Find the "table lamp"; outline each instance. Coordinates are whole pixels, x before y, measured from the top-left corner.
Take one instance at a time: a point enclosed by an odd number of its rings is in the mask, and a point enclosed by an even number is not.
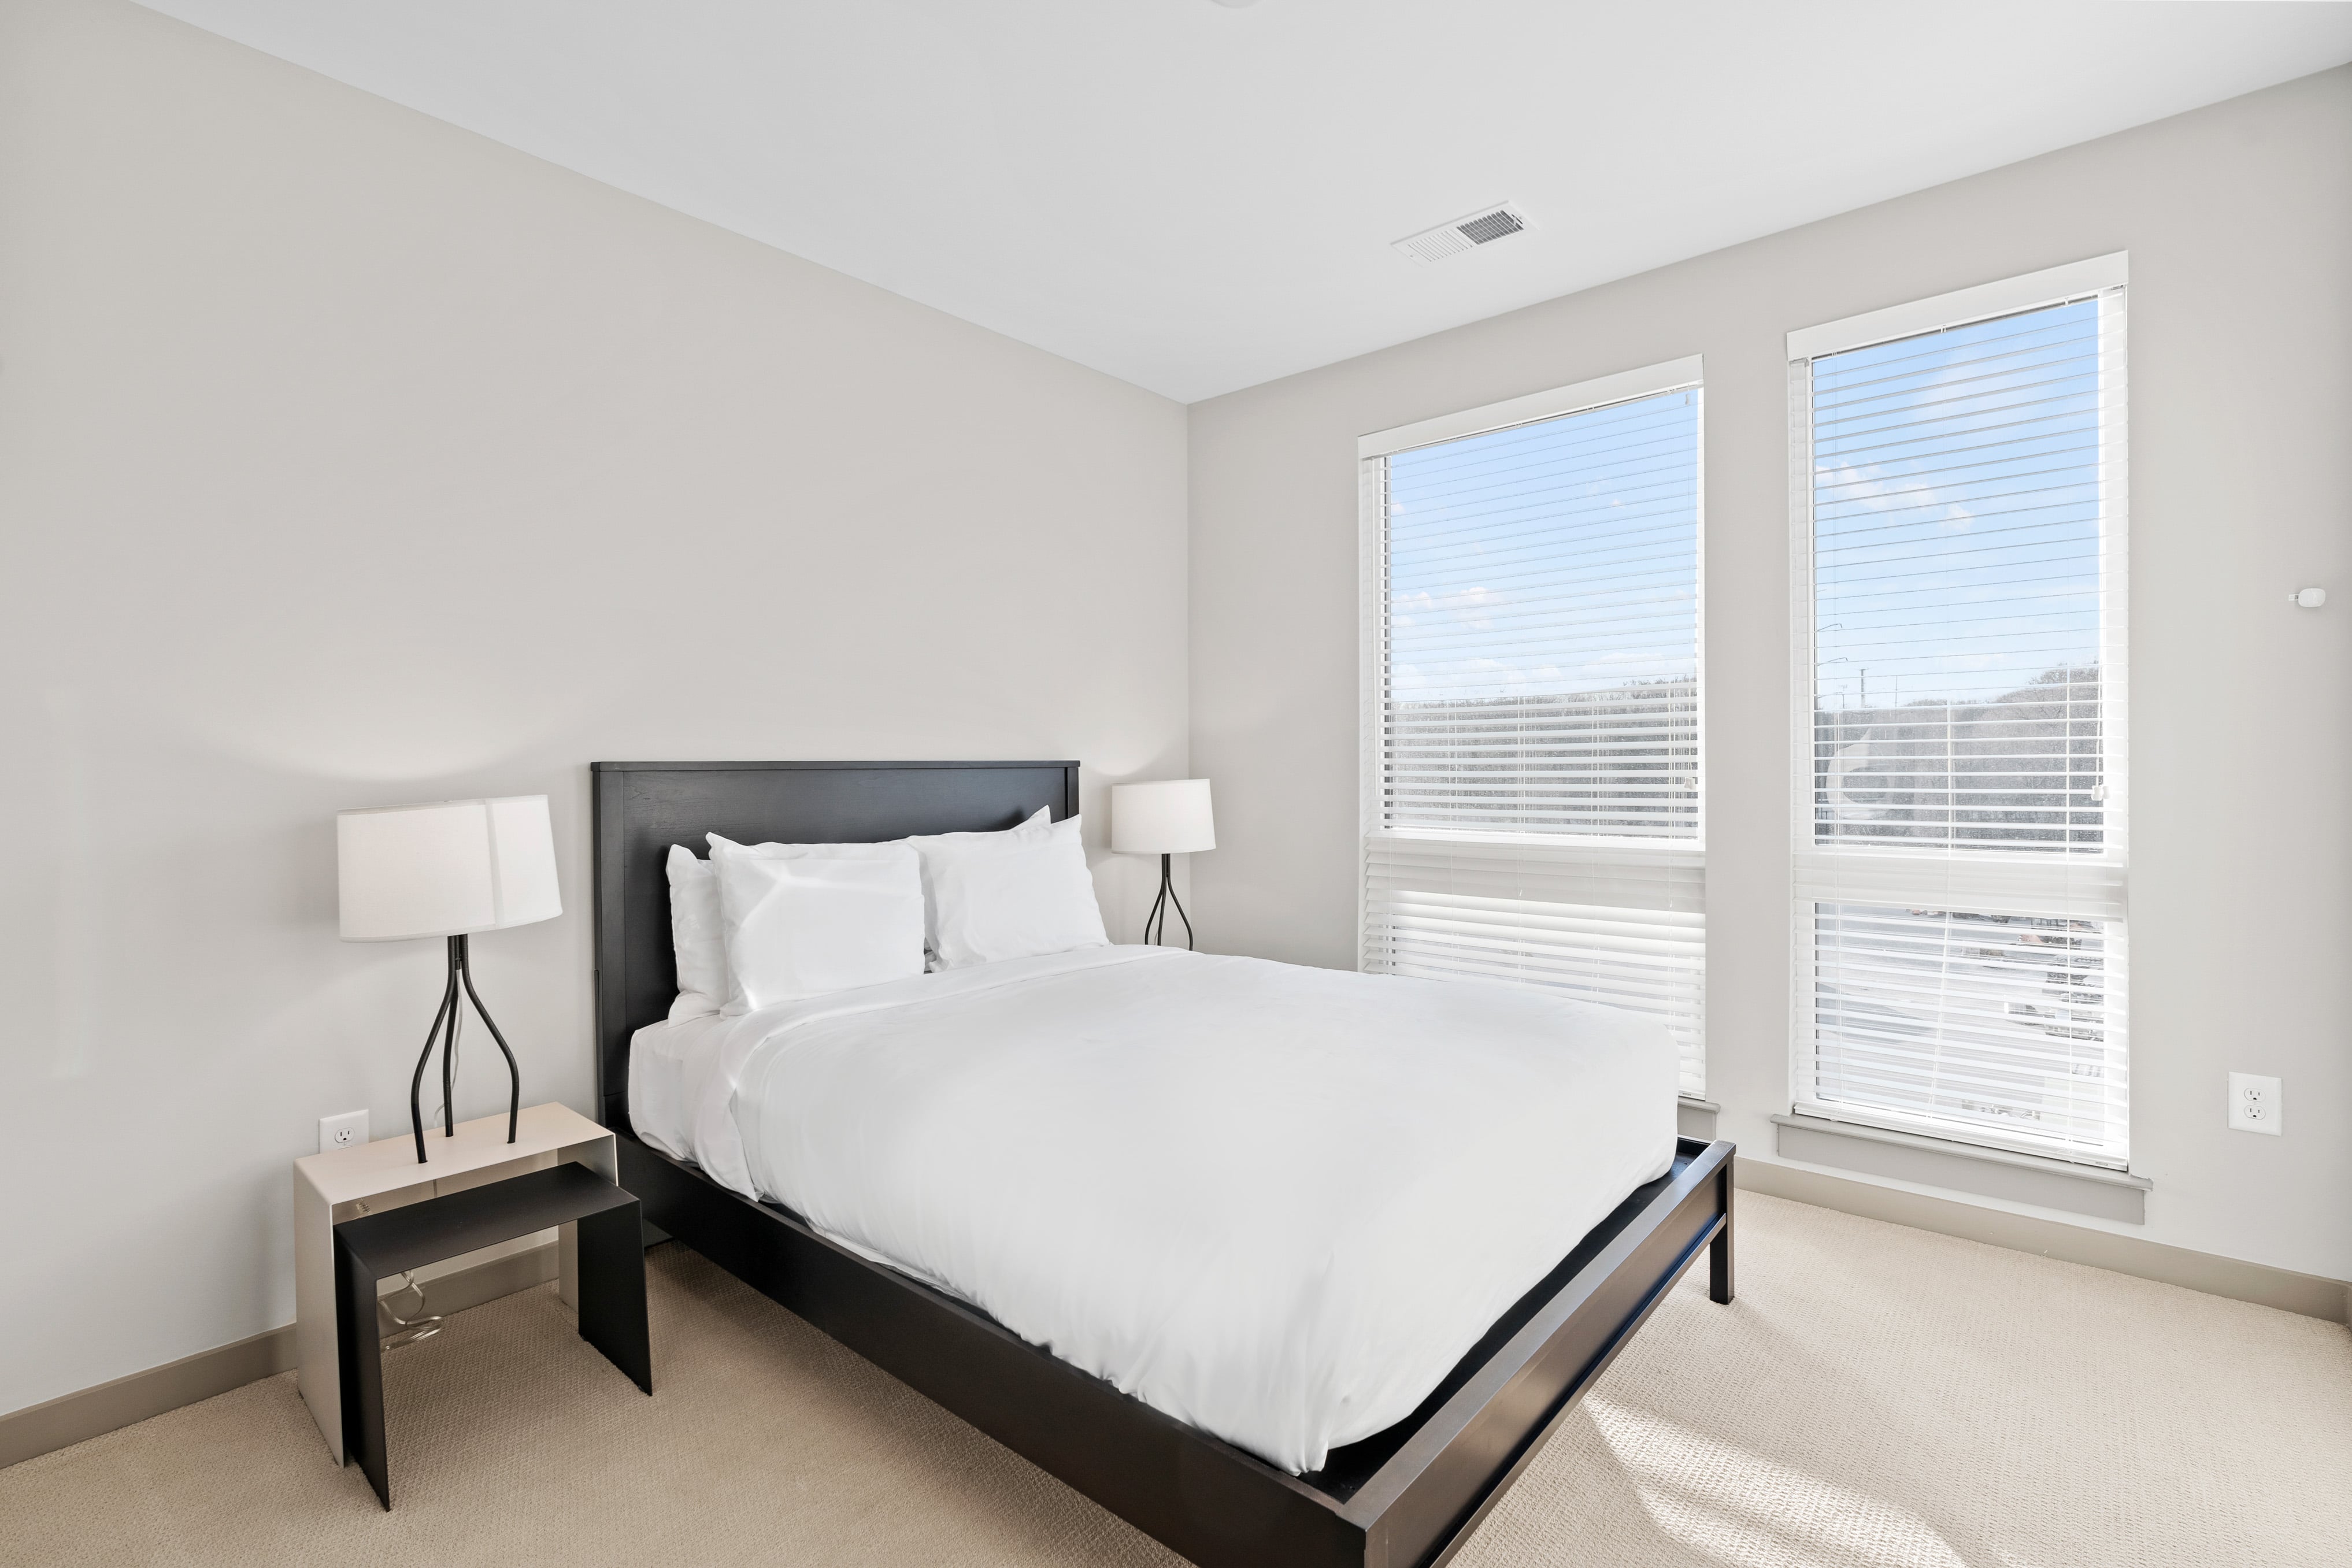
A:
[[[1160,891],[1144,925],[1144,941],[1149,945],[1164,939],[1166,913],[1172,907],[1186,928],[1188,949],[1193,946],[1192,929],[1172,887],[1171,855],[1205,851],[1215,848],[1209,779],[1202,779],[1117,785],[1112,788],[1112,848],[1115,852],[1160,855],[1161,870]]]
[[[442,1001],[412,1078],[411,1106],[418,1163],[427,1162],[418,1090],[436,1042],[441,1040],[445,1136],[454,1136],[454,1076],[462,990],[506,1057],[511,1080],[508,1143],[515,1143],[520,1107],[520,1073],[511,1051],[472,986],[467,945],[470,934],[546,920],[562,913],[546,795],[446,801],[340,812],[337,817],[340,925],[345,941],[391,941],[445,936],[447,966]]]

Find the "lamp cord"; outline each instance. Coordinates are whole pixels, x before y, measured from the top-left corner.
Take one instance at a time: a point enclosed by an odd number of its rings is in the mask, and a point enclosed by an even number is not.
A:
[[[401,1290],[381,1300],[383,1310],[397,1327],[397,1332],[383,1339],[382,1345],[387,1351],[404,1347],[438,1334],[445,1323],[444,1316],[425,1314],[425,1294],[424,1287],[414,1281],[414,1270],[403,1273]],[[403,1292],[411,1293],[416,1298],[413,1310],[418,1314],[415,1318],[405,1317],[390,1303]]]

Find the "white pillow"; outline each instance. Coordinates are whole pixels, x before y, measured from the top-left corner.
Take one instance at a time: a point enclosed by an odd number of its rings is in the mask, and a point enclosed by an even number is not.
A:
[[[741,846],[710,834],[731,988],[721,1011],[731,1017],[773,1004],[923,974],[924,907],[919,856],[905,843]]]
[[[1108,945],[1082,847],[1078,816],[1052,823],[1043,810],[1028,821],[1003,832],[922,836],[904,840],[920,852],[932,953],[941,969]]]
[[[730,989],[714,866],[680,844],[670,847],[667,865],[678,994],[668,1015],[672,1022],[719,1012]]]
[[[915,847],[922,858],[922,872],[926,905],[926,951],[929,969],[937,970],[948,967],[940,960],[938,925],[939,905],[933,883],[933,865],[957,854],[972,852],[990,845],[1001,846],[1038,841],[1050,828],[1050,809],[1041,807],[1024,821],[1008,830],[912,836],[901,841]]]

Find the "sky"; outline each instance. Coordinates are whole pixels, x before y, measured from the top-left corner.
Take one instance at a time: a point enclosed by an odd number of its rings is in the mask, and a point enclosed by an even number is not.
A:
[[[1819,697],[1828,706],[1987,700],[2055,667],[2095,662],[2100,648],[2099,301],[2087,299],[1822,358],[1814,362],[1814,476]],[[1694,675],[1698,660],[1700,392],[1691,388],[1399,454],[1388,463],[1391,693],[1400,701],[1571,692]]]
[[[1697,653],[1699,393],[1691,388],[1399,454],[1388,461],[1391,694],[1401,701],[1581,691],[1696,674]]]
[[[1818,695],[1822,706],[1884,706],[1928,699],[1977,703],[2025,685],[2051,668],[2095,664],[2099,656],[2101,538],[2099,302],[2092,298],[1822,358],[1814,361],[1814,504]]]

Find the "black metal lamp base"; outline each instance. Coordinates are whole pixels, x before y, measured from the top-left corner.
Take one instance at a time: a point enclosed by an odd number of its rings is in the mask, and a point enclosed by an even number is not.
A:
[[[1158,895],[1144,925],[1143,940],[1148,945],[1159,945],[1164,941],[1166,915],[1171,907],[1184,925],[1187,936],[1187,949],[1194,948],[1194,939],[1188,917],[1178,900],[1172,885],[1171,854],[1162,853],[1161,878]]]
[[[412,1118],[418,1164],[427,1163],[420,1099],[421,1082],[436,1042],[442,1045],[443,1113],[445,1136],[454,1136],[454,1066],[459,1030],[460,988],[501,1051],[509,1070],[511,1083],[508,1143],[516,1143],[520,1106],[520,1073],[513,1054],[472,986],[466,934],[447,937],[447,976],[442,1000],[412,1079],[411,1103]]]

